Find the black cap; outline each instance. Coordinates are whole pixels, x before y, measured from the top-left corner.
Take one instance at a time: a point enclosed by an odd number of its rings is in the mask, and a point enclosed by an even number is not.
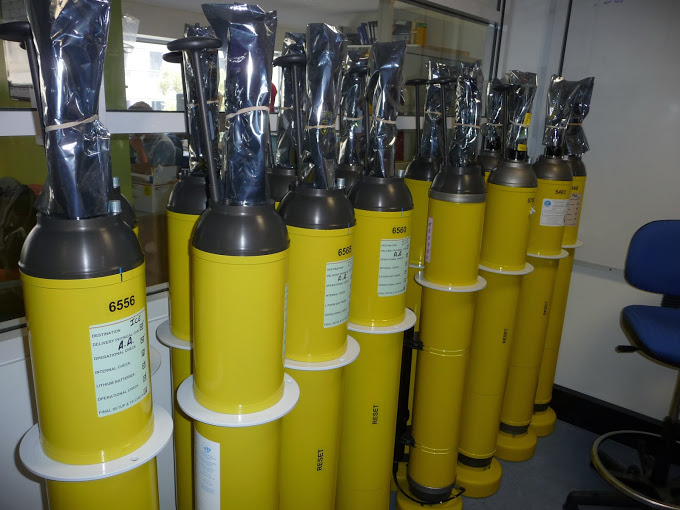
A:
[[[411,194],[403,179],[399,177],[379,177],[363,175],[356,182],[348,192],[348,196],[355,209],[383,212],[395,212],[413,210],[413,202]]]
[[[343,188],[327,189],[317,189],[302,185],[296,185],[283,199],[279,207],[279,213],[288,226],[311,229],[328,230],[347,228],[355,224],[354,209]]]

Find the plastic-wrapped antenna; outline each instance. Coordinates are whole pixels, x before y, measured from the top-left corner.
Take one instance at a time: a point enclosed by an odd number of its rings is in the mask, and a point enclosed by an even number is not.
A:
[[[568,155],[580,156],[589,150],[589,145],[584,131],[582,125],[583,121],[589,112],[594,83],[594,77],[589,77],[579,81],[579,90],[577,94],[569,121],[567,126],[565,140],[566,150]]]
[[[545,126],[543,138],[542,142],[548,155],[561,156],[565,138],[565,133],[572,111],[575,100],[578,98],[579,88],[579,82],[568,81],[554,74],[551,78],[547,97]]]
[[[347,52],[347,37],[336,28],[323,23],[312,23],[307,26],[307,77],[306,81],[307,103],[307,120],[303,143],[303,154],[300,181],[322,189],[333,188],[335,179],[336,143],[335,126],[338,94],[343,65]]]
[[[190,174],[204,176],[208,168],[199,126],[197,98],[197,82],[190,55],[184,52],[183,57],[183,71],[185,91],[185,113],[188,125],[189,157]],[[221,167],[218,147],[219,131],[218,117],[219,113],[219,95],[218,91],[219,75],[219,64],[217,50],[202,51],[199,56],[202,69],[202,85],[207,103],[206,107],[210,129],[210,133],[216,167],[218,175]],[[197,24],[186,28],[184,37],[194,37],[215,38],[213,29]]]
[[[500,151],[502,144],[502,131],[504,119],[504,99],[505,95],[503,90],[501,81],[495,78],[489,82],[487,92],[487,106],[486,104],[487,119],[486,123],[482,126],[482,132],[484,143],[484,149],[488,151]]]
[[[517,160],[525,160],[527,151],[528,128],[531,120],[531,113],[537,86],[537,78],[535,73],[516,71],[509,71],[507,75],[510,88],[507,101],[508,123],[505,142],[506,158]]]
[[[297,149],[295,129],[296,115],[294,110],[293,83],[293,71],[291,67],[283,67],[281,73],[281,79],[279,91],[280,103],[277,125],[277,147],[275,155],[275,166],[290,169],[296,168],[296,159]],[[291,55],[305,55],[305,33],[286,32],[284,38],[282,56]],[[303,69],[299,91],[299,96],[304,98],[304,86],[305,78]]]
[[[363,126],[365,88],[366,90],[366,77],[368,70],[368,60],[369,54],[368,49],[353,49],[349,51],[341,86],[340,109],[340,123],[338,165],[360,165],[364,163],[365,149]]]
[[[441,144],[442,132],[442,105],[441,100],[440,85],[432,83],[426,86],[426,93],[423,129],[419,152],[420,156],[426,158],[438,159],[442,158],[444,150]],[[457,69],[446,64],[428,61],[428,80],[435,80],[441,78],[457,78]],[[453,83],[447,86],[447,113],[451,107],[451,101],[455,96]]]
[[[36,206],[42,213],[74,219],[105,215],[108,211],[108,196],[112,185],[110,162],[110,134],[97,119],[99,97],[110,18],[110,0],[27,0],[26,6],[39,59],[40,85],[35,87],[41,93],[42,116],[46,131],[45,142],[48,176]]]
[[[471,64],[461,64],[458,78],[456,84],[455,111],[455,125],[449,151],[449,164],[456,167],[466,167],[476,164],[476,159],[480,126],[479,121],[481,110],[481,97],[480,89],[483,79],[480,62],[478,61]]]
[[[395,144],[397,133],[397,118],[400,105],[401,91],[403,83],[403,64],[406,46],[405,40],[395,42],[378,42],[373,44],[371,56],[371,68],[373,72],[371,80],[376,86],[367,90],[372,107],[372,114],[368,136],[366,174],[371,176],[382,177],[392,177],[395,173]]]
[[[229,204],[251,206],[263,204],[268,200],[266,180],[267,152],[269,144],[269,112],[273,53],[277,20],[275,12],[266,12],[254,5],[236,4],[203,4],[202,8],[206,17],[222,42],[225,59],[225,99],[226,129],[224,138],[225,190],[224,200]]]

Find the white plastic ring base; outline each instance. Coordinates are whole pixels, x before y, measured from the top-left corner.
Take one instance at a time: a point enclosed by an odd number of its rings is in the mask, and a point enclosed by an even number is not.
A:
[[[479,265],[479,269],[486,272],[505,275],[512,276],[521,276],[529,274],[534,271],[534,267],[531,263],[526,263],[524,268],[520,270],[505,270],[493,268],[488,267],[483,265]]]
[[[579,248],[583,246],[584,244],[582,241],[578,240],[575,243],[571,245],[562,245],[562,248],[571,249]]]
[[[417,318],[414,312],[406,307],[405,312],[405,317],[403,321],[395,325],[382,327],[378,326],[377,327],[359,325],[348,321],[348,330],[355,332],[373,334],[389,334],[402,332],[409,329],[415,325]]]
[[[159,325],[156,331],[157,340],[162,344],[170,348],[174,348],[184,350],[191,350],[192,346],[192,343],[179,339],[172,334],[170,328],[170,322],[169,319]]]
[[[150,365],[152,377],[157,372],[161,365],[161,355],[159,351],[153,347],[150,347]]]
[[[360,347],[357,341],[353,337],[349,336],[347,338],[347,347],[345,353],[339,357],[332,360],[317,362],[306,362],[294,360],[286,358],[284,361],[284,368],[302,371],[322,371],[340,368],[350,364],[358,358],[360,351]]]
[[[172,435],[173,427],[173,422],[169,413],[161,407],[155,405],[153,410],[154,422],[154,430],[149,440],[136,450],[120,458],[99,464],[79,465],[61,463],[50,458],[43,451],[40,441],[39,425],[35,424],[24,436],[21,441],[19,451],[20,458],[25,467],[32,473],[44,479],[67,482],[81,482],[102,479],[118,475],[136,468],[144,464],[158,455],[163,448],[167,445]]]
[[[409,263],[408,266],[410,268],[415,268],[417,269],[424,270],[424,265],[420,264],[415,264]]]
[[[177,393],[177,400],[182,410],[191,418],[202,423],[215,426],[235,428],[256,426],[274,421],[288,414],[295,406],[299,400],[300,392],[298,384],[290,375],[284,373],[284,392],[282,397],[276,404],[262,411],[245,414],[229,414],[221,413],[207,409],[196,401],[193,389],[194,382],[192,374],[179,387]]]
[[[466,293],[479,291],[485,288],[487,283],[483,277],[479,276],[477,277],[477,281],[474,285],[460,286],[445,285],[434,283],[426,279],[424,275],[424,271],[421,271],[415,275],[415,281],[421,286],[436,290],[455,293]]]
[[[569,254],[566,250],[562,249],[559,255],[546,255],[536,254],[528,252],[527,256],[535,258],[546,259],[550,259],[554,260],[561,259],[565,258],[569,256]]]

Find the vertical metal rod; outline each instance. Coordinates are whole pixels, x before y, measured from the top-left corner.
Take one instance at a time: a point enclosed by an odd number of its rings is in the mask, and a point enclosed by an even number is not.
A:
[[[217,174],[214,157],[212,141],[207,111],[207,105],[205,95],[205,91],[202,85],[203,81],[203,76],[200,59],[200,50],[189,50],[190,55],[196,81],[197,103],[199,114],[199,126],[201,133],[201,137],[204,141],[205,146],[204,148],[207,160],[208,168],[208,176],[210,197],[211,203],[216,204],[219,200],[219,194],[217,180]]]
[[[443,153],[443,157],[442,166],[448,165],[449,161],[449,156],[448,141],[447,139],[448,135],[447,116],[446,87],[446,83],[440,83],[440,91],[442,107],[442,135]]]
[[[43,115],[43,109],[41,91],[39,68],[37,53],[32,37],[25,40],[25,43],[31,76],[33,84],[36,103],[36,107],[43,140],[45,140],[45,129]]]
[[[503,31],[504,31],[504,20],[506,5],[506,0],[503,0],[502,4],[501,13],[501,17],[499,30],[498,43],[496,50],[497,56],[495,64],[494,78],[498,78],[498,70],[500,58],[501,47]]]
[[[183,58],[181,63],[180,61],[181,72],[182,86],[184,101],[184,107],[185,111],[184,120],[187,137],[189,136],[190,130],[188,118],[188,114],[189,114],[187,106],[188,100],[186,83],[185,79],[185,72]]]
[[[507,86],[503,88],[503,122],[502,129],[501,152],[501,160],[504,161],[508,159],[507,154],[506,140],[507,134],[507,127],[509,122],[508,105],[509,90]]]
[[[297,158],[298,180],[300,180],[302,175],[302,113],[300,108],[299,85],[300,87],[299,78],[299,69],[298,65],[292,65],[293,81],[293,96],[295,112],[296,131],[297,152],[296,150]]]
[[[489,83],[491,82],[494,76],[494,68],[496,60],[496,50],[499,27],[498,23],[494,23],[494,29],[491,55],[489,72],[488,79]]]
[[[558,76],[562,77],[567,41],[571,15],[572,10],[573,0],[569,0],[568,8],[563,37],[559,66],[558,71]]]
[[[416,84],[415,89],[415,101],[416,105],[415,109],[416,131],[416,147],[415,154],[418,158],[420,155],[420,149],[421,131],[420,120],[421,122],[420,105],[420,86]]]
[[[363,116],[364,138],[365,151],[364,152],[364,165],[365,173],[368,169],[368,164],[369,142],[369,108],[368,91],[366,89],[364,96],[364,111]],[[368,89],[370,83],[368,79],[366,87]]]

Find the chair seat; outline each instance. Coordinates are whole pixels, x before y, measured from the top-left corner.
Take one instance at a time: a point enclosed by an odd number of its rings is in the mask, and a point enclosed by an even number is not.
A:
[[[680,368],[680,309],[656,306],[632,305],[625,307],[622,311],[622,319],[624,323],[636,337],[640,347],[652,357],[664,363]]]

